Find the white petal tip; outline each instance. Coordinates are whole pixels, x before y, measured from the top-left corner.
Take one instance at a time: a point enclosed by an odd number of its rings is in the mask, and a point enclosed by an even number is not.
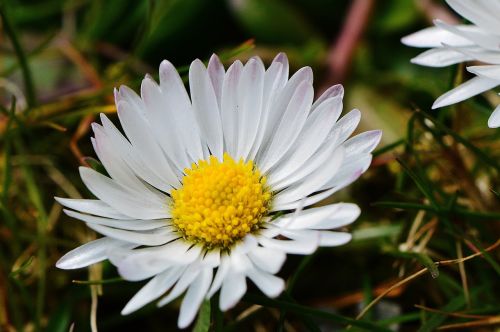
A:
[[[57,261],[55,265],[58,269],[68,270],[75,269],[71,266],[71,262],[67,262],[69,261],[63,256]]]
[[[190,325],[183,322],[178,322],[178,328],[180,329],[184,329]]]
[[[434,102],[431,108],[434,109],[440,108],[443,107],[448,106],[454,103],[455,102],[450,102],[449,100],[440,97]]]
[[[160,64],[160,68],[164,67],[165,66],[172,66],[172,63],[169,61],[165,59],[163,60],[162,60]]]
[[[282,284],[270,293],[267,293],[266,295],[271,298],[275,298],[279,296],[284,290],[285,286],[285,283],[280,277],[281,283]]]
[[[129,315],[130,314],[138,310],[140,308],[135,308],[131,307],[127,304],[122,310],[120,314],[123,316]]]
[[[400,40],[401,43],[407,46],[412,46],[411,43],[411,36],[413,35],[407,35],[409,36],[402,37]]]
[[[275,56],[274,61],[277,62],[283,63],[288,61],[287,56],[284,52],[281,52],[279,53]]]
[[[195,59],[193,62],[192,60],[191,67],[195,66],[200,67],[206,68],[205,67],[205,66],[201,60],[199,59]]]
[[[377,146],[382,138],[383,132],[382,130],[374,130],[370,132],[370,137],[376,142],[375,146]]]
[[[350,204],[351,209],[352,207],[353,219],[352,217],[353,221],[351,222],[353,222],[360,216],[361,212],[361,210],[359,206],[355,204],[351,203]]]
[[[499,128],[500,126],[500,104],[493,112],[488,120],[488,127],[491,128]]]
[[[209,60],[209,64],[211,62],[221,63],[220,59],[217,54],[213,53],[210,58]]]

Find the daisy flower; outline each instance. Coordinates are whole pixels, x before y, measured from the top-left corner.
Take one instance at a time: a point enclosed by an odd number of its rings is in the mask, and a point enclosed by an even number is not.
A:
[[[162,61],[159,71],[159,85],[149,75],[142,81],[140,97],[124,85],[115,91],[116,106],[124,136],[105,115],[101,115],[101,125],[94,122],[92,144],[108,175],[104,175],[88,167],[80,167],[80,174],[84,183],[97,199],[78,199],[56,198],[68,216],[81,220],[103,237],[70,251],[56,263],[60,269],[76,269],[107,260],[117,267],[120,276],[129,281],[151,280],[124,306],[122,314],[128,314],[155,300],[160,307],[184,294],[177,325],[182,329],[192,322],[202,301],[220,290],[219,307],[223,312],[234,306],[247,291],[247,278],[269,297],[277,297],[284,290],[284,281],[275,275],[284,263],[287,254],[310,254],[321,246],[329,247],[343,245],[351,239],[350,233],[329,230],[349,225],[360,215],[360,209],[353,203],[340,203],[308,208],[355,181],[370,165],[373,150],[380,140],[381,131],[369,131],[350,138],[360,120],[360,112],[354,109],[339,120],[342,109],[343,88],[339,85],[331,87],[313,103],[313,76],[310,67],[301,68],[290,79],[288,60],[284,54],[278,54],[267,70],[259,57],[251,58],[246,64],[236,60],[226,71],[216,55],[212,56],[207,67],[198,59],[189,68],[189,96],[177,71],[169,61]]]
[[[414,63],[425,66],[436,67],[442,67],[467,61],[477,61],[485,64],[466,67],[468,71],[475,75],[475,77],[439,97],[433,105],[433,109],[442,107],[457,103],[500,85],[500,0],[446,0],[448,5],[472,24],[451,25],[439,20],[434,21],[435,26],[421,30],[402,39],[403,43],[409,46],[431,48],[411,60]],[[488,127],[493,128],[500,127],[500,105],[498,105],[488,120]]]

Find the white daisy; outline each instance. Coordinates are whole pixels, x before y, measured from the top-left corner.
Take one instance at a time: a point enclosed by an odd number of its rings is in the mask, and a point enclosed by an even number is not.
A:
[[[125,86],[114,92],[124,137],[105,115],[101,115],[102,124],[93,124],[93,146],[109,177],[86,167],[80,167],[81,180],[98,199],[55,199],[67,208],[64,213],[85,222],[92,229],[105,236],[69,252],[56,263],[62,269],[81,268],[108,259],[125,280],[136,281],[152,278],[126,305],[121,314],[128,314],[161,297],[157,306],[164,306],[184,293],[177,326],[184,328],[192,322],[202,301],[220,290],[220,309],[224,311],[235,305],[245,293],[247,276],[266,296],[275,297],[284,290],[284,281],[276,275],[288,254],[310,254],[320,246],[336,246],[344,244],[351,239],[350,233],[329,231],[352,223],[361,212],[355,204],[340,203],[308,208],[356,180],[370,165],[372,151],[380,140],[381,131],[368,131],[348,139],[360,122],[360,111],[354,110],[338,120],[342,109],[343,87],[334,85],[313,103],[312,70],[308,67],[302,68],[289,79],[288,59],[280,53],[267,70],[259,58],[252,58],[246,64],[236,61],[226,71],[216,55],[212,56],[207,69],[199,59],[191,64],[189,75],[190,97],[175,67],[168,61],[161,62],[159,86],[149,75],[143,80],[140,97]]]
[[[442,67],[467,61],[478,61],[485,64],[467,67],[468,71],[476,75],[475,77],[439,97],[433,105],[433,109],[457,103],[500,85],[500,0],[446,0],[449,6],[473,24],[463,25],[452,25],[439,20],[434,21],[435,27],[427,28],[403,38],[402,42],[407,45],[416,47],[433,48],[415,57],[412,62],[421,65],[433,67]],[[500,105],[498,105],[488,120],[488,126],[492,128],[500,127]]]

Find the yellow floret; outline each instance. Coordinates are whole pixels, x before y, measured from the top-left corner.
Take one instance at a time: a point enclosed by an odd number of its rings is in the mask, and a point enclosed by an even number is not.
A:
[[[172,219],[174,224],[186,240],[196,243],[200,243],[209,248],[217,247],[228,248],[247,234],[258,229],[263,216],[267,213],[272,195],[266,184],[266,180],[254,166],[252,161],[245,162],[241,159],[237,162],[226,153],[222,162],[212,155],[208,160],[200,160],[197,164],[193,163],[190,169],[184,169],[185,176],[182,181],[182,187],[171,192],[172,202]]]

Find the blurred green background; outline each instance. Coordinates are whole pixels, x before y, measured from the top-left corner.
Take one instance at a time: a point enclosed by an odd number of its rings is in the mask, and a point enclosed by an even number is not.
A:
[[[353,226],[354,240],[342,248],[324,249],[310,257],[291,256],[280,273],[290,284],[280,301],[301,304],[299,308],[283,306],[282,302],[269,302],[260,308],[252,295],[220,319],[222,325],[199,323],[196,331],[216,330],[266,331],[343,330],[349,318],[355,317],[362,307],[401,278],[426,267],[433,271],[435,279],[428,273],[396,288],[370,310],[361,320],[401,331],[431,331],[441,325],[480,321],[477,329],[491,330],[499,322],[500,300],[498,249],[463,263],[439,268],[439,278],[432,262],[463,257],[482,251],[499,239],[499,132],[485,127],[492,108],[490,95],[480,96],[451,108],[429,111],[435,98],[468,77],[462,66],[435,69],[413,66],[409,60],[420,52],[400,44],[400,38],[431,24],[433,16],[453,14],[444,2],[399,0],[372,1],[282,0],[175,0],[167,1],[96,0],[58,0],[28,1],[0,0],[1,19],[0,50],[0,124],[1,162],[0,285],[0,331],[50,331],[91,331],[91,316],[101,331],[131,330],[156,331],[175,331],[179,302],[158,310],[153,304],[125,318],[118,313],[143,283],[116,282],[116,269],[107,263],[90,270],[60,271],[53,265],[63,253],[97,236],[79,222],[65,217],[52,197],[91,197],[79,179],[77,167],[82,164],[98,167],[90,142],[90,124],[103,111],[116,121],[112,89],[124,83],[137,91],[146,72],[156,77],[160,60],[169,59],[185,77],[190,62],[196,58],[206,61],[213,52],[219,54],[227,67],[232,61],[258,55],[268,64],[278,52],[287,52],[293,70],[310,65],[314,72],[317,92],[341,82],[346,89],[345,110],[359,108],[363,114],[359,130],[383,129],[384,135],[371,169],[355,184],[331,200],[355,202],[362,207],[363,214]],[[72,280],[109,280],[92,288]],[[92,316],[91,304],[98,302],[97,317]],[[449,315],[443,312],[460,312],[459,316]],[[416,304],[438,310],[416,308]],[[464,313],[475,314],[476,318],[460,315]]]

